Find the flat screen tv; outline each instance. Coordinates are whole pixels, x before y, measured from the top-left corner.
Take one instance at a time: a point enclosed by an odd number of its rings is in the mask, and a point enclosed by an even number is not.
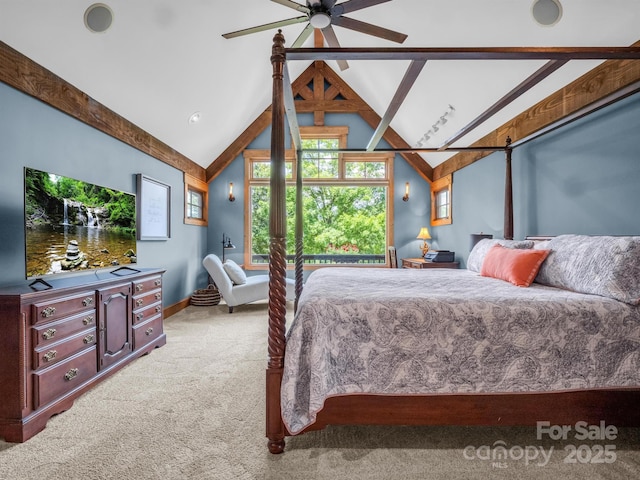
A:
[[[26,249],[26,279],[65,273],[130,265],[136,262],[136,203],[134,194],[99,186],[79,180],[26,167],[25,172],[25,227]]]

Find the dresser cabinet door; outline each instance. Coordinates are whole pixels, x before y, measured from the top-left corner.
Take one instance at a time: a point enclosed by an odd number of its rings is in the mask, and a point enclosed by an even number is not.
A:
[[[99,305],[98,319],[99,351],[98,369],[105,368],[119,361],[131,353],[132,349],[131,304],[131,284],[129,283],[98,291]]]

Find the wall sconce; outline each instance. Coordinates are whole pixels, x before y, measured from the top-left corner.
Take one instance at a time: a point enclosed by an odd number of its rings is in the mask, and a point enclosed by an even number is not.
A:
[[[406,182],[405,185],[405,192],[403,197],[402,198],[403,201],[406,202],[409,200],[409,191],[410,187],[409,186],[409,182]]]
[[[423,240],[423,244],[421,246],[422,254],[423,258],[429,250],[429,246],[426,241],[427,239],[431,239],[431,237],[427,227],[422,227],[417,237],[416,238]]]
[[[230,202],[234,202],[235,201],[235,197],[233,194],[233,182],[230,182],[229,185],[229,194],[228,198]]]

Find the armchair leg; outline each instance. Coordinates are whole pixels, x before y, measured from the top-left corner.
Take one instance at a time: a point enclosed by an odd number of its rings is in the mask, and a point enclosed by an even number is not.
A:
[[[228,307],[230,315],[232,312],[233,314],[233,309],[234,307],[232,306],[230,306]]]

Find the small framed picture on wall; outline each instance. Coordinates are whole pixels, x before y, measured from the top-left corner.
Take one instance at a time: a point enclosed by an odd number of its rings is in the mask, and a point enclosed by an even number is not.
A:
[[[171,214],[170,210],[171,200],[171,187],[168,185],[142,174],[136,174],[137,192],[137,236],[138,240],[166,240],[170,238],[170,222]]]

